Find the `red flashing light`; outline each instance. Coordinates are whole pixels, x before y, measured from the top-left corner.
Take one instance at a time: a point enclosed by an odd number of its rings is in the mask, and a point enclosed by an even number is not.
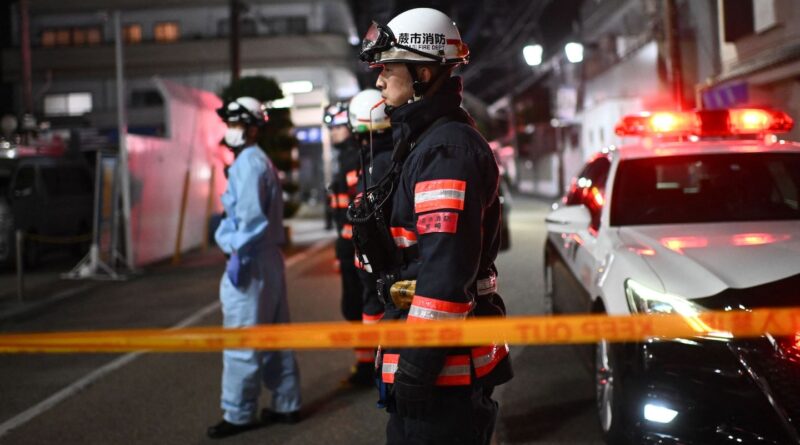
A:
[[[758,135],[770,133],[782,133],[790,131],[793,126],[793,120],[785,112],[773,110],[755,109],[734,109],[730,110],[703,110],[692,112],[664,112],[644,113],[637,115],[625,116],[615,128],[615,133],[620,136],[715,136]]]
[[[785,112],[779,111],[773,111],[758,109],[736,109],[728,111],[729,121],[729,127],[732,133],[737,134],[783,133],[791,130],[793,126],[793,120]]]

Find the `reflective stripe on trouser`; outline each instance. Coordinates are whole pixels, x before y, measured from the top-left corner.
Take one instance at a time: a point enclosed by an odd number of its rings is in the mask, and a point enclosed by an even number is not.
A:
[[[299,374],[294,354],[290,351],[224,350],[223,355],[223,365],[221,407],[225,412],[223,418],[231,423],[240,424],[252,421],[256,415],[261,382],[272,392],[272,409],[278,412],[291,412],[299,409],[301,404]],[[283,257],[279,247],[265,246],[258,249],[260,256],[251,260],[246,267],[249,275],[240,289],[234,286],[224,273],[220,285],[220,294],[224,327],[244,327],[258,324],[289,323],[289,317],[285,283]]]

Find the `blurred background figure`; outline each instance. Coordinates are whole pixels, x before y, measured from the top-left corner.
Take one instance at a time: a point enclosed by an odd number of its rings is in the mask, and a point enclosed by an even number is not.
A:
[[[351,99],[348,112],[349,125],[356,143],[360,149],[365,165],[364,172],[359,176],[358,193],[360,195],[384,180],[390,172],[392,164],[391,157],[393,147],[391,131],[391,124],[385,112],[384,102],[378,90],[372,89],[367,89],[360,92]],[[385,306],[377,293],[376,280],[378,276],[365,270],[362,265],[358,271],[362,283],[363,293],[362,321],[366,324],[377,323],[383,316]],[[388,207],[385,212],[391,212]]]
[[[337,166],[332,175],[332,181],[329,187],[329,204],[337,232],[335,251],[340,270],[342,287],[341,308],[343,317],[349,321],[362,321],[362,302],[363,288],[355,262],[355,251],[352,241],[352,226],[347,220],[347,207],[356,196],[358,180],[362,166],[359,151],[348,126],[348,103],[340,102],[329,106],[325,113],[324,120],[330,131],[331,144],[336,150]],[[354,348],[355,363],[346,382],[356,385],[371,385],[373,381],[374,358],[372,349]]]

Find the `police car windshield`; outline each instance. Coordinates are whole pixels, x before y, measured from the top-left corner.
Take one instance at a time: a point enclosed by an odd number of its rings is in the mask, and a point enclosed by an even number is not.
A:
[[[625,160],[620,162],[615,178],[611,200],[610,225],[615,226],[743,221],[800,220],[798,201],[800,193],[800,153],[761,153],[710,154]]]

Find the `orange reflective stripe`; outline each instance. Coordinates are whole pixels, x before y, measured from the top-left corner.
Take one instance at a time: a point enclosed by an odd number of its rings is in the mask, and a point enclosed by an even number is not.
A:
[[[442,180],[437,180],[420,182],[415,185],[415,212],[418,213],[441,209],[450,209],[463,210],[464,204],[466,186],[466,182],[461,180],[447,179]]]
[[[362,313],[362,322],[365,324],[373,324],[377,323],[382,319],[384,314],[383,313],[371,315],[371,314]]]
[[[490,373],[502,359],[507,356],[509,352],[509,348],[507,344],[499,345],[495,345],[471,348],[471,354],[477,377],[482,377]]]
[[[408,315],[408,322],[442,320],[465,319],[472,307],[472,303],[458,303],[415,295],[412,300]]]
[[[383,354],[382,367],[382,378],[383,382],[388,383],[394,383],[394,376],[396,372],[399,361],[399,354],[390,354],[386,353],[388,354]]]
[[[413,246],[417,243],[417,236],[415,232],[406,229],[402,227],[391,227],[390,231],[396,244],[400,248],[405,248]]]
[[[332,196],[332,201],[331,207],[336,208],[347,208],[349,204],[350,199],[347,194],[341,193],[343,194],[337,194]]]
[[[341,237],[345,239],[352,239],[353,235],[353,228],[351,224],[344,224],[341,231]]]
[[[469,385],[471,382],[470,357],[466,355],[447,356],[442,370],[436,380],[435,384],[438,386],[452,386]]]
[[[470,357],[467,355],[455,355],[446,357],[445,363],[435,382],[436,386],[452,386],[469,385],[471,382]],[[383,382],[388,383],[394,383],[394,376],[397,370],[399,359],[399,354],[384,354],[381,372]]]
[[[348,186],[351,187],[357,184],[359,179],[358,170],[352,170],[346,173],[346,181]]]

